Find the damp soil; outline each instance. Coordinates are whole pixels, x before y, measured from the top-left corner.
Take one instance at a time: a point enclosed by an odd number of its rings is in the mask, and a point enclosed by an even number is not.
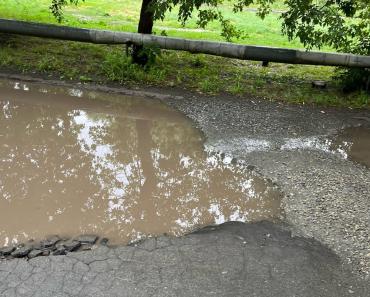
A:
[[[242,163],[219,154],[204,152],[202,135],[187,118],[156,100],[68,88],[62,88],[0,80],[0,246],[12,245],[32,239],[39,240],[50,234],[72,237],[81,234],[95,234],[109,238],[112,244],[126,244],[146,236],[165,234],[180,236],[202,227],[232,221],[246,222],[278,219],[283,214],[280,207],[281,193],[270,181],[265,180]]]

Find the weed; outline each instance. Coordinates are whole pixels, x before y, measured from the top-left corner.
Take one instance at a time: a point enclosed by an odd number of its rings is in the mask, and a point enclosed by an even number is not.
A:
[[[48,75],[52,75],[65,79],[71,79],[83,81],[94,81],[102,83],[112,81],[128,85],[180,86],[189,90],[198,90],[203,93],[216,94],[220,92],[227,92],[241,96],[251,95],[272,100],[280,100],[297,103],[358,107],[370,107],[369,96],[364,92],[355,92],[348,95],[343,94],[337,83],[331,79],[335,69],[330,67],[287,65],[283,64],[271,63],[268,68],[262,67],[259,62],[244,61],[204,55],[194,55],[182,52],[163,51],[152,66],[145,68],[131,63],[131,57],[125,55],[122,46],[111,46],[43,39],[31,37],[7,36],[7,41],[0,44],[0,67],[26,73],[37,71]],[[330,87],[325,90],[312,89],[311,84],[312,80],[327,80]]]
[[[214,77],[210,77],[200,81],[199,84],[200,90],[205,93],[207,93],[214,94],[219,92],[220,90],[220,85],[218,79]]]

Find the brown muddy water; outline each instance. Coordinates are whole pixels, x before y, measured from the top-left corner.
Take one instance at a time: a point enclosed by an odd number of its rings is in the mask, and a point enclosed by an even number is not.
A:
[[[230,221],[255,221],[279,217],[281,194],[277,189],[241,164],[223,156],[204,152],[202,136],[183,115],[154,100],[71,89],[30,85],[17,82],[1,81],[0,89],[0,245],[9,245],[33,239],[38,240],[48,235],[75,236],[81,234],[93,234],[108,237],[113,244],[125,244],[149,235],[169,234],[177,236],[182,235],[202,226]]]
[[[370,168],[370,128],[362,127],[351,127],[343,130],[334,138],[331,148],[342,153],[343,157],[347,158],[355,162],[360,163]]]
[[[350,160],[356,163],[361,164],[370,168],[370,127],[358,126],[360,127],[349,127],[339,131],[335,135],[331,135],[323,137],[292,138],[286,139],[280,150],[290,150],[309,149],[318,150],[340,156],[341,158]]]

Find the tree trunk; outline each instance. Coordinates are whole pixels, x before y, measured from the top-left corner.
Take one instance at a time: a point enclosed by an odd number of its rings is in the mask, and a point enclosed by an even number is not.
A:
[[[154,22],[153,17],[154,19],[154,14],[152,10],[150,9],[150,5],[156,0],[143,0],[142,3],[138,28],[138,33],[147,34],[152,34],[153,24]],[[133,45],[133,50],[132,54],[133,62],[143,66],[147,64],[148,60],[148,55],[144,52],[143,51],[144,47],[141,45]]]

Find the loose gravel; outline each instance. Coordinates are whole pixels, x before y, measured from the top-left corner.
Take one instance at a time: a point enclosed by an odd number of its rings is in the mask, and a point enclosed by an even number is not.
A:
[[[370,169],[363,166],[344,159],[340,156],[321,149],[316,145],[305,145],[282,149],[287,142],[309,143],[309,140],[335,134],[342,129],[351,126],[370,126],[370,112],[319,108],[304,106],[296,106],[273,102],[219,97],[183,96],[164,101],[186,114],[204,133],[206,140],[205,149],[224,153],[243,162],[247,162],[265,177],[277,184],[285,194],[283,205],[286,220],[296,234],[314,238],[332,249],[347,263],[351,264],[354,271],[367,280],[370,276]]]

